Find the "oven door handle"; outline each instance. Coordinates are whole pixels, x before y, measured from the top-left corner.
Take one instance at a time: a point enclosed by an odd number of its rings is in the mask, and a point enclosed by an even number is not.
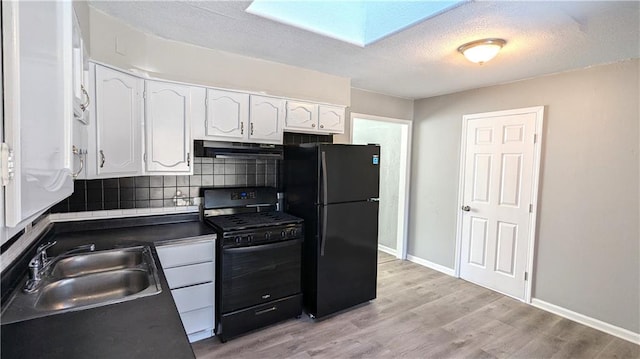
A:
[[[320,256],[324,256],[326,240],[327,224],[327,211],[328,199],[327,190],[328,182],[327,173],[326,156],[326,152],[322,150],[321,155],[321,166],[323,182],[322,185],[323,193],[322,212],[323,210],[322,219],[322,229],[320,245]]]
[[[255,251],[260,250],[264,250],[273,249],[295,245],[302,243],[303,239],[299,238],[298,239],[286,240],[274,243],[253,245],[244,247],[227,248],[223,248],[223,252],[234,253],[242,253]]]

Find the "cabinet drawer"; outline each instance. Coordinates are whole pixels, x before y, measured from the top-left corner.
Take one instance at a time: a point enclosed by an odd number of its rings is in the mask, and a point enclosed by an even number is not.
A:
[[[268,303],[255,306],[229,313],[223,314],[219,317],[218,335],[223,341],[237,336],[246,332],[288,319],[300,316],[302,312],[302,294],[296,295],[284,298]]]
[[[214,279],[214,266],[213,262],[205,262],[205,263],[171,268],[163,270],[169,284],[170,289],[174,289],[187,286],[208,282],[212,282]]]
[[[179,312],[182,313],[210,306],[213,306],[214,300],[214,283],[207,283],[199,285],[177,289],[171,291],[176,305]]]
[[[191,334],[208,329],[213,328],[214,316],[213,307],[207,307],[183,313],[179,313],[184,327],[187,334]]]
[[[157,250],[163,269],[186,265],[213,261],[214,255],[214,243],[212,239],[211,241],[202,241],[193,243],[162,246],[157,247]]]

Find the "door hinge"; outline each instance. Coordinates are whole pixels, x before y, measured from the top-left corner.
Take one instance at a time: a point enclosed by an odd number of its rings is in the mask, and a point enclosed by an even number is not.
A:
[[[529,213],[533,213],[533,204],[529,204]]]
[[[528,272],[524,272],[524,280],[527,281],[528,279]]]
[[[533,137],[533,143],[535,144],[537,141],[537,134],[534,134]]]
[[[14,179],[15,172],[14,151],[9,148],[8,144],[2,143],[0,146],[0,183],[1,186],[7,186],[10,180]]]

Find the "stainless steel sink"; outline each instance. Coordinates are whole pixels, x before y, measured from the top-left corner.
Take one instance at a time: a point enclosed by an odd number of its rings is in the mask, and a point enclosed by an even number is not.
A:
[[[150,287],[149,277],[146,271],[138,269],[125,269],[105,272],[58,280],[47,284],[40,290],[40,294],[35,304],[35,309],[48,311],[87,306],[102,303],[116,301],[142,292]]]
[[[106,251],[102,251],[85,254],[80,254],[60,259],[53,264],[51,268],[50,276],[54,278],[69,278],[107,271],[136,267],[143,263],[144,259],[144,254],[140,247]]]
[[[148,246],[137,246],[127,248],[99,251],[65,256],[52,262],[34,292],[28,293],[17,290],[11,300],[5,307],[0,317],[0,322],[4,324],[71,311],[87,309],[126,301],[160,293],[161,287],[156,266]]]

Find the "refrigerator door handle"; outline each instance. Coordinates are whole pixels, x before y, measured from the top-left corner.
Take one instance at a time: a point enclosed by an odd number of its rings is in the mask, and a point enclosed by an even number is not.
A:
[[[321,238],[320,251],[320,255],[324,257],[325,246],[326,242],[327,224],[327,205],[324,205],[323,208],[322,230]]]
[[[327,176],[326,155],[325,151],[321,151],[321,168],[323,180],[322,186],[323,192],[323,211],[322,228],[320,248],[320,255],[324,257],[324,251],[326,242],[327,222],[327,202],[328,198],[327,193]]]

